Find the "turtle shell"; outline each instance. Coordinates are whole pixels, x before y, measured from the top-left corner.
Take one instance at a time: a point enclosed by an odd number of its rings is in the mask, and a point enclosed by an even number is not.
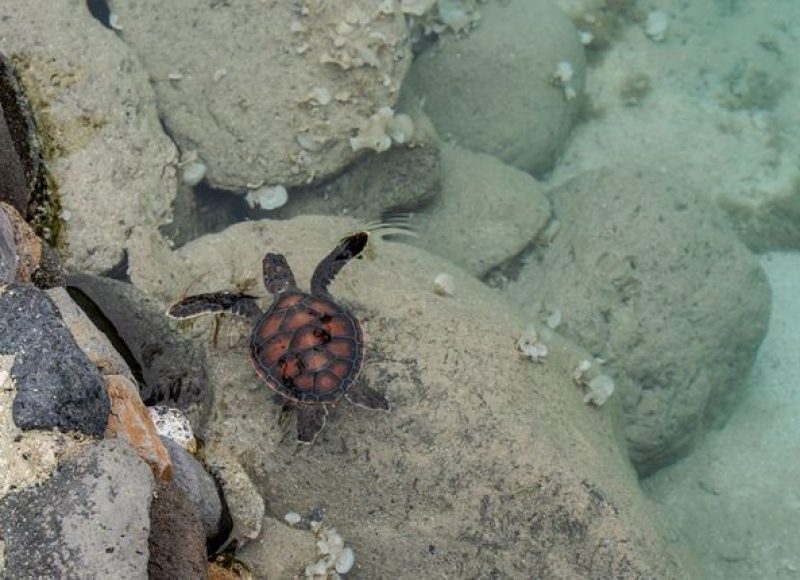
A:
[[[257,372],[269,387],[290,400],[311,403],[335,402],[347,391],[360,374],[363,358],[363,341],[360,325],[354,316],[327,296],[307,294],[299,291],[290,290],[282,293],[254,326],[251,337],[250,352],[251,360]]]

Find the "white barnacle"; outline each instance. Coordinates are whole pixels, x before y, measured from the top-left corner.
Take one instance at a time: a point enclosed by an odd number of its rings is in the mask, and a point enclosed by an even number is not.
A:
[[[299,513],[291,511],[292,512],[287,512],[284,516],[284,520],[291,526],[298,524],[302,518]]]
[[[613,393],[615,389],[615,384],[612,378],[604,374],[600,374],[590,380],[586,386],[588,390],[583,400],[587,404],[592,404],[599,407],[603,405]]]
[[[192,161],[184,165],[181,172],[181,182],[186,185],[192,187],[198,184],[205,176],[207,171],[207,167],[205,163],[198,159],[199,160]]]
[[[541,341],[539,334],[533,325],[529,325],[526,329],[520,336],[516,342],[516,346],[519,352],[524,356],[529,358],[534,362],[538,363],[543,362],[549,353],[549,349],[547,345]]]
[[[355,555],[351,547],[344,547],[335,561],[335,571],[341,574],[345,574],[351,570],[355,561]]]
[[[377,152],[383,152],[387,150],[391,147],[392,141],[391,137],[387,134],[387,125],[394,115],[394,111],[389,107],[383,107],[373,114],[364,126],[359,129],[357,135],[349,139],[350,144],[353,151],[357,151],[363,149],[372,149]]]
[[[433,279],[433,292],[439,296],[452,297],[455,292],[455,283],[453,278],[449,273],[441,272]]]
[[[664,40],[669,24],[669,20],[667,14],[660,10],[654,10],[647,14],[647,18],[645,24],[645,34],[655,42],[660,42]]]
[[[262,187],[248,192],[245,197],[247,202],[251,208],[258,207],[265,210],[273,210],[281,207],[287,203],[288,199],[288,193],[285,187],[281,185]]]
[[[386,132],[394,143],[405,144],[413,137],[414,127],[412,119],[407,114],[396,114],[387,123],[386,128]]]
[[[300,102],[308,103],[312,105],[324,106],[330,103],[331,99],[330,91],[327,88],[319,86],[313,86],[306,94]]]
[[[570,61],[562,61],[557,64],[556,69],[553,75],[553,83],[563,86],[568,86],[574,75],[574,68]]]

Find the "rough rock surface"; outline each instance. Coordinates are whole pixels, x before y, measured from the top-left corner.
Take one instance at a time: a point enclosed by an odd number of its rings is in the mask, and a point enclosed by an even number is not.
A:
[[[123,375],[106,375],[105,380],[111,406],[106,434],[110,439],[116,437],[126,440],[143,461],[149,465],[155,477],[164,481],[170,481],[173,473],[170,455],[157,433],[149,412],[142,403],[135,383]]]
[[[291,578],[315,561],[317,555],[315,535],[309,530],[301,528],[293,528],[283,521],[279,521],[272,517],[265,517],[262,526],[262,534],[254,541],[248,544],[236,555],[252,569],[267,578]]]
[[[206,578],[206,546],[203,526],[195,506],[174,482],[158,482],[155,487],[150,512],[149,560],[147,568],[147,579],[152,580],[202,580]]]
[[[17,491],[6,496],[0,503],[0,534],[5,542],[6,576],[8,580],[34,578],[102,578],[139,579],[146,577],[148,554],[149,512],[153,479],[149,469],[123,441],[107,440],[86,447],[76,456],[61,463],[52,478],[38,486]]]
[[[29,104],[17,80],[12,64],[4,53],[0,50],[0,175],[4,176],[0,184],[0,201],[8,202],[26,218],[33,218],[31,210],[34,204],[43,200],[35,199],[36,195],[46,190],[40,146]]]
[[[200,432],[210,406],[211,394],[203,364],[203,354],[198,346],[175,334],[172,330],[162,307],[130,284],[96,276],[80,274],[69,276],[67,288],[75,300],[90,316],[95,325],[104,330],[118,351],[123,353],[127,362],[139,384],[141,397],[146,406],[165,404],[180,409],[188,416],[195,434]],[[175,296],[183,290],[176,287]]]
[[[0,353],[16,355],[11,374],[15,381],[17,390],[13,408],[14,424],[23,429],[40,428],[44,429],[57,428],[63,431],[75,431],[100,437],[104,433],[109,409],[109,403],[102,377],[76,344],[54,305],[45,292],[31,285],[10,284],[0,287]]]
[[[406,212],[414,211],[431,202],[440,193],[442,172],[440,154],[441,142],[429,119],[424,115],[416,114],[413,119],[413,135],[407,144],[394,146],[387,151],[362,158],[334,179],[318,186],[296,191],[286,206],[269,214],[269,219],[281,219],[306,214],[335,215],[349,215],[368,222],[378,222],[385,214],[399,211]]]
[[[108,270],[122,259],[124,243],[132,227],[138,225],[157,225],[167,221],[175,188],[175,147],[163,133],[154,104],[154,93],[139,62],[113,34],[92,17],[83,0],[9,0],[3,2],[0,32],[4,49],[16,65],[38,121],[48,165],[56,183],[67,235],[59,242],[68,246],[68,266],[98,272]]]
[[[426,110],[443,139],[454,139],[459,145],[496,156],[510,165],[537,174],[550,169],[566,140],[578,113],[585,77],[585,59],[576,30],[566,17],[547,0],[511,0],[506,2],[490,2],[481,6],[481,20],[477,28],[461,39],[445,34],[437,44],[419,56],[412,65],[408,81],[410,92],[407,98],[424,100]],[[573,73],[566,87],[552,80],[560,62],[570,62]],[[568,98],[567,88],[575,91],[575,98]]]
[[[562,322],[558,330],[619,371],[617,386],[626,416],[626,433],[631,457],[641,472],[647,473],[681,456],[714,417],[723,417],[743,383],[767,328],[770,308],[770,288],[760,265],[726,226],[718,211],[704,197],[672,175],[636,167],[599,170],[586,173],[551,192],[555,216],[563,224],[556,238],[533,259],[528,260],[509,291],[515,302],[528,307],[538,304],[547,311],[561,311]]]
[[[442,194],[428,207],[413,218],[420,234],[417,243],[431,252],[446,258],[479,278],[493,267],[521,252],[547,224],[550,216],[550,203],[538,182],[528,174],[504,164],[492,156],[477,153],[452,145],[444,145],[442,151]]]
[[[15,280],[19,282],[30,282],[42,288],[50,288],[63,285],[65,281],[65,273],[59,257],[55,251],[45,242],[39,238],[31,227],[14,207],[0,201],[0,230],[4,231],[3,237],[11,238],[14,243],[9,245],[13,248],[13,253],[9,252],[10,258],[1,258],[5,264],[2,269],[9,270],[13,264],[16,269],[11,277],[6,274],[0,276],[0,280]]]
[[[348,138],[380,108],[394,105],[411,58],[404,17],[400,14],[382,14],[376,1],[366,0],[349,1],[345,8],[332,2],[309,2],[302,5],[286,0],[267,3],[258,0],[200,3],[191,0],[130,2],[114,0],[108,2],[121,21],[121,38],[138,53],[152,77],[165,123],[183,151],[196,151],[208,167],[207,178],[213,186],[241,190],[259,185],[298,185],[331,175],[363,153],[352,150]]]
[[[177,443],[167,437],[162,437],[161,440],[168,451],[173,465],[173,480],[195,507],[202,522],[206,538],[213,538],[219,535],[223,527],[223,505],[215,481],[211,476],[196,459]]]
[[[92,322],[84,311],[73,300],[63,286],[47,290],[47,294],[56,306],[62,319],[69,330],[76,343],[96,368],[104,375],[124,375],[131,381],[135,381],[134,376],[120,353],[115,349],[106,336]]]
[[[42,482],[47,479],[55,468],[61,456],[92,439],[74,433],[64,434],[57,431],[33,430],[23,431],[14,424],[12,413],[13,402],[16,394],[16,388],[11,373],[15,356],[0,355],[0,498],[4,497],[10,490],[17,489]],[[2,576],[2,558],[0,558],[0,576]]]
[[[342,404],[332,411],[327,426],[313,446],[297,446],[292,425],[279,422],[280,409],[246,362],[247,325],[233,318],[224,319],[215,347],[211,320],[197,319],[191,332],[210,349],[210,370],[219,403],[205,441],[209,462],[219,458],[243,464],[273,513],[324,511],[357,554],[356,569],[362,577],[538,577],[542,578],[685,577],[689,575],[659,531],[660,520],[644,502],[614,426],[621,419],[615,397],[599,410],[585,405],[571,378],[585,352],[553,334],[549,357],[540,365],[520,357],[514,346],[514,333],[524,324],[496,294],[462,272],[454,272],[460,298],[441,298],[428,290],[430,281],[445,263],[412,247],[378,242],[365,258],[345,267],[331,289],[334,295],[348,302],[363,321],[368,341],[364,380],[387,395],[394,407],[388,414]],[[316,263],[354,223],[331,219],[306,217],[284,222],[248,222],[197,240],[171,254],[151,246],[157,241],[144,235],[130,251],[133,282],[165,300],[171,297],[175,275],[191,279],[198,272],[208,272],[197,292],[228,287],[232,271],[259,273],[263,251],[285,252],[301,285],[305,286]],[[150,256],[162,256],[161,275],[156,275]]]

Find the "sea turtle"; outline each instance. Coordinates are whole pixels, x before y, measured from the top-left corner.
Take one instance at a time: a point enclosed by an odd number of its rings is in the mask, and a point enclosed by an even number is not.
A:
[[[348,310],[336,302],[328,291],[328,286],[345,264],[363,251],[367,244],[369,231],[356,232],[342,239],[335,249],[320,262],[313,273],[308,294],[299,289],[286,258],[281,254],[267,253],[263,259],[263,282],[275,301],[262,313],[253,296],[238,292],[224,291],[189,296],[172,305],[166,314],[181,319],[212,313],[229,312],[248,319],[253,325],[249,343],[250,360],[261,379],[289,405],[297,408],[297,439],[303,443],[312,443],[325,424],[329,406],[338,402],[343,396],[352,403],[372,409],[389,410],[389,403],[383,395],[362,384],[357,384],[364,357],[363,335],[358,319]]]

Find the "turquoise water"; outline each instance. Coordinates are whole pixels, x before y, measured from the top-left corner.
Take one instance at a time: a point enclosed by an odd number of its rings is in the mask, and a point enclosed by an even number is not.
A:
[[[798,519],[800,499],[796,491],[800,368],[797,300],[800,240],[797,155],[800,144],[797,74],[800,61],[800,8],[792,1],[739,2],[734,0],[623,2],[560,1],[583,46],[571,44],[550,28],[548,71],[539,62],[532,77],[546,75],[545,82],[524,82],[504,69],[474,71],[477,85],[494,85],[492,92],[469,84],[470,67],[448,59],[448,50],[455,50],[462,61],[485,56],[488,68],[498,61],[488,32],[499,11],[491,6],[440,2],[456,15],[483,8],[482,21],[459,28],[458,42],[445,25],[441,39],[419,32],[417,61],[406,79],[399,111],[408,112],[417,123],[423,110],[449,144],[490,155],[465,161],[450,151],[443,159],[443,194],[432,202],[417,196],[398,206],[376,199],[337,201],[325,205],[306,201],[320,197],[325,188],[290,188],[290,204],[274,213],[249,210],[249,218],[284,218],[312,211],[374,219],[394,207],[415,212],[421,233],[417,244],[451,260],[503,292],[535,318],[567,318],[567,334],[579,323],[557,303],[542,304],[526,276],[526,264],[548,254],[541,232],[557,237],[560,225],[536,220],[533,209],[543,198],[507,193],[513,188],[532,188],[554,199],[560,186],[594,169],[627,164],[673,176],[722,210],[737,238],[758,255],[773,290],[769,331],[750,372],[750,359],[739,369],[748,374],[735,405],[712,413],[714,429],[703,425],[691,444],[663,463],[638,462],[647,496],[664,509],[667,529],[676,544],[687,543],[697,556],[701,577],[712,579],[793,578],[800,574]],[[489,203],[466,197],[470,184],[486,180],[481,184],[497,198]],[[527,90],[551,100],[543,108],[519,106]],[[538,180],[520,185],[505,167],[515,167]],[[599,358],[613,357],[605,346],[584,345]],[[221,206],[205,193],[204,202],[219,217]],[[480,106],[481,98],[504,102],[502,107]],[[493,245],[493,252],[471,261],[476,251]],[[541,142],[538,133],[556,133],[553,142]],[[577,330],[570,336],[579,342],[592,340]],[[675,277],[674,285],[694,284],[691,279]],[[519,35],[517,24],[509,24],[508,36]],[[216,232],[224,222],[206,228]],[[455,173],[469,177],[458,183]],[[197,212],[186,217],[202,221]],[[466,227],[470,237],[458,237]]]
[[[352,390],[353,405],[313,416],[312,447],[296,447],[294,425],[246,362],[250,327],[230,317],[170,327],[205,348],[215,404],[198,412],[208,465],[229,476],[237,540],[228,547],[262,575],[335,577],[327,543],[345,541],[355,552],[339,552],[355,578],[700,578],[712,580],[787,579],[800,577],[800,84],[800,2],[794,0],[433,0],[285,1],[101,0],[59,5],[63,28],[15,1],[0,9],[0,34],[37,111],[60,201],[68,268],[127,279],[162,307],[188,294],[221,290],[245,293],[247,306],[269,307],[260,264],[265,252],[283,252],[304,290],[318,261],[352,228],[366,228],[378,240],[342,271],[331,291],[354,314],[352,352],[366,353],[363,375],[382,394]]]

